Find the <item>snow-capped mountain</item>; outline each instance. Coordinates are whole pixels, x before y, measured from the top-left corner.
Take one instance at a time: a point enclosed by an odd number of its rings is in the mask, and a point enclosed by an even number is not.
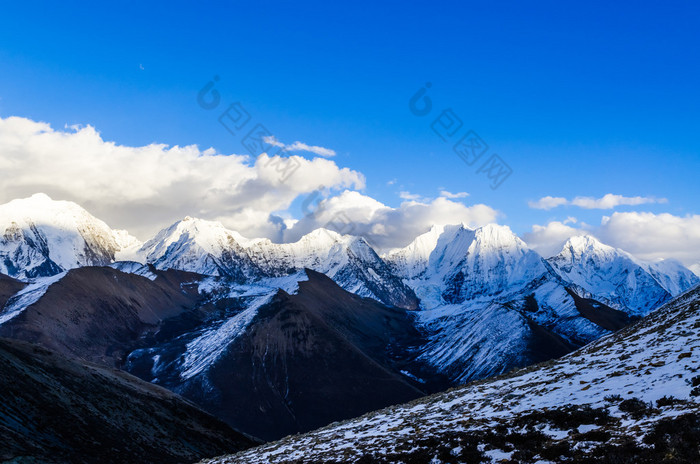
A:
[[[424,304],[429,307],[440,303],[458,303],[476,298],[492,296],[519,290],[538,276],[548,272],[548,268],[539,255],[532,250],[507,227],[493,224],[472,230],[461,225],[444,227],[438,236],[439,228],[434,228],[429,232],[419,237],[405,249],[399,250],[386,257],[398,274],[405,278],[420,290],[420,296]],[[432,245],[432,249],[428,254],[428,248]]]
[[[126,232],[114,230],[76,204],[65,201],[54,201],[45,194],[37,194],[28,198],[15,200],[0,206],[0,272],[21,279],[55,275],[66,270],[83,266],[109,264],[131,250],[138,248],[140,242]]]
[[[203,464],[290,464],[298,462],[351,463],[429,462],[433,463],[564,462],[698,462],[698,441],[700,437],[700,378],[696,353],[700,350],[700,340],[696,335],[700,317],[700,289],[696,288],[667,304],[632,326],[595,342],[561,359],[522,369],[497,378],[477,382],[401,405],[370,413],[352,420],[333,424],[310,433],[292,436],[229,456],[203,461]]]
[[[641,264],[654,278],[662,287],[674,297],[682,293],[700,283],[700,278],[690,269],[685,267],[679,261],[672,259],[665,259]]]
[[[373,298],[388,304],[409,309],[417,309],[418,301],[412,290],[401,281],[363,238],[347,235],[342,235],[327,229],[317,229],[293,243],[275,244],[267,240],[252,241],[246,248],[251,259],[266,276],[283,276],[307,268],[326,274],[343,288],[360,296]]]
[[[579,295],[594,298],[618,309],[633,315],[644,315],[680,293],[699,283],[700,279],[679,263],[669,260],[650,263],[641,262],[622,250],[605,245],[590,235],[572,237],[568,240],[559,254],[547,260],[564,280],[570,283]]]
[[[187,217],[182,220],[161,231],[153,238],[144,244],[138,254],[147,262],[152,264],[159,269],[178,269],[205,275],[233,277],[236,281],[242,281],[249,277],[254,277],[257,271],[241,245],[248,241],[239,234],[229,230],[217,222]]]
[[[390,265],[416,293],[424,310],[419,313],[419,318],[433,333],[423,355],[457,382],[504,372],[511,368],[558,356],[608,333],[609,327],[601,323],[601,315],[615,311],[595,302],[589,304],[571,295],[564,283],[543,258],[532,250],[506,226],[489,225],[473,230],[460,225],[433,229],[403,249],[394,251],[385,258]]]
[[[173,268],[208,275],[232,277],[240,282],[291,275],[307,268],[326,274],[347,290],[362,296],[374,298],[387,304],[413,309],[417,307],[418,302],[413,292],[394,275],[386,264],[362,238],[339,234],[325,229],[317,229],[294,243],[276,244],[267,239],[248,239],[216,222],[190,218],[185,218],[162,231],[144,245],[140,251],[145,260],[160,269]]]
[[[692,265],[689,268],[696,276],[700,277],[700,262]]]

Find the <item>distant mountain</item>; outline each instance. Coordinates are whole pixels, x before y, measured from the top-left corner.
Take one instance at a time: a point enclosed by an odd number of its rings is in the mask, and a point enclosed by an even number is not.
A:
[[[143,245],[125,231],[113,230],[74,203],[51,200],[47,195],[38,195],[0,205],[0,273],[23,280],[56,275],[78,267],[108,265],[120,260],[134,260],[152,264],[159,269],[177,269],[205,275],[228,277],[240,283],[293,275],[307,267],[326,274],[348,291],[407,309],[416,309],[420,303],[414,291],[420,291],[420,302],[424,308],[457,303],[514,288],[535,275],[542,275],[541,260],[534,251],[522,247],[511,232],[494,225],[474,231],[458,226],[434,227],[405,248],[392,252],[383,261],[363,238],[341,235],[325,229],[316,230],[294,243],[276,244],[266,239],[248,239],[216,222],[188,217],[161,231]],[[570,240],[560,254],[547,260],[562,279],[581,297],[593,299],[634,316],[642,315],[672,297],[698,283],[700,279],[679,263],[671,260],[643,263],[624,252],[602,244],[591,237],[575,237]],[[496,257],[499,247],[511,249],[517,255]],[[492,266],[485,256],[492,256],[505,267]],[[463,269],[452,265],[462,261]],[[516,263],[520,268],[509,268]]]
[[[692,265],[688,268],[697,276],[700,277],[700,262]]]
[[[240,282],[259,276],[260,272],[248,256],[242,244],[247,243],[247,239],[235,232],[227,230],[218,222],[208,221],[187,217],[182,220],[161,231],[153,238],[143,245],[138,254],[147,262],[152,263],[157,269],[179,269],[204,275],[221,276],[229,276]]]
[[[477,382],[405,404],[370,413],[352,420],[334,424],[307,434],[293,436],[230,456],[204,461],[203,464],[290,464],[300,462],[348,463],[439,462],[495,463],[500,462],[627,462],[642,463],[665,462],[698,463],[698,444],[700,440],[700,380],[696,354],[700,348],[696,330],[700,322],[700,288],[696,288],[662,307],[637,323],[615,334],[603,338],[561,359],[518,370],[503,376]]]
[[[149,384],[123,372],[68,358],[38,346],[14,340],[0,339],[0,388],[4,395],[0,407],[0,461],[22,463],[73,463],[77,464],[138,462],[159,463],[185,463],[227,452],[233,452],[255,445],[255,441],[233,430],[222,422],[203,412],[190,403],[162,388]]]
[[[691,270],[682,265],[679,261],[672,259],[667,259],[643,263],[641,264],[667,292],[673,297],[677,296],[700,283],[700,278]]]
[[[25,199],[15,200],[0,206],[0,273],[22,279],[53,275],[71,269],[83,266],[106,265],[139,247],[139,241],[124,231],[112,230],[105,224],[74,203],[63,201],[54,201],[44,194],[37,194]]]
[[[233,277],[238,282],[253,281],[271,277],[288,276],[307,268],[326,274],[347,290],[362,296],[370,297],[389,304],[410,309],[417,308],[418,302],[412,291],[393,275],[386,265],[364,239],[350,236],[342,236],[330,230],[319,229],[303,237],[296,243],[276,244],[266,239],[246,239],[236,232],[225,229],[220,223],[190,218],[186,218],[159,233],[151,240],[144,244],[140,252],[146,261],[161,269],[173,268],[208,275]]]
[[[235,427],[265,439],[270,439],[309,430],[333,421],[351,417],[372,409],[419,397],[441,380],[434,371],[415,359],[422,342],[422,334],[415,328],[412,316],[407,311],[354,295],[342,289],[325,275],[306,269],[308,280],[300,281],[294,294],[280,290],[249,305],[247,309],[228,317],[224,324],[189,335],[177,335],[164,342],[135,351],[130,356],[126,368],[143,378],[167,387],[191,399]]]
[[[614,308],[632,315],[644,315],[680,293],[700,283],[700,279],[678,262],[670,260],[651,263],[643,263],[624,251],[603,244],[590,235],[573,237],[568,240],[560,253],[547,260],[565,281],[569,282],[579,295],[596,299]]]
[[[490,225],[474,230],[461,226],[434,228],[403,249],[396,250],[384,258],[389,264],[420,297],[423,311],[419,312],[419,319],[432,333],[423,356],[454,380],[460,382],[502,373],[510,369],[560,356],[630,322],[627,316],[598,302],[584,299],[571,294],[564,281],[555,273],[547,262],[504,226]]]

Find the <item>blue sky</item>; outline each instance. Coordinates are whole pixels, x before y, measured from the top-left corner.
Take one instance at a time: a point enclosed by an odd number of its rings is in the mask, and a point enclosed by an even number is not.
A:
[[[218,111],[205,111],[196,104],[196,92],[216,75],[223,103],[239,101],[282,142],[300,141],[334,149],[336,165],[359,171],[367,178],[363,193],[395,208],[403,191],[422,198],[435,198],[441,190],[470,193],[464,204],[484,203],[503,213],[500,220],[522,235],[534,225],[573,217],[593,225],[614,211],[566,206],[540,211],[527,204],[545,196],[564,197],[618,195],[666,198],[668,203],[616,207],[615,211],[667,212],[680,217],[698,213],[700,158],[700,90],[700,34],[696,33],[700,6],[691,2],[652,3],[568,2],[442,2],[201,2],[195,7],[183,2],[154,3],[126,2],[118,7],[92,3],[16,3],[4,5],[0,23],[0,117],[19,116],[49,123],[57,130],[72,124],[93,125],[104,139],[131,146],[159,143],[211,147],[222,153],[243,153],[239,138],[233,137],[216,122]],[[464,122],[463,131],[474,130],[513,171],[498,189],[489,188],[489,178],[462,162],[430,128],[431,122],[448,107]],[[408,99],[428,81],[434,109],[428,116],[418,117],[409,112]]]

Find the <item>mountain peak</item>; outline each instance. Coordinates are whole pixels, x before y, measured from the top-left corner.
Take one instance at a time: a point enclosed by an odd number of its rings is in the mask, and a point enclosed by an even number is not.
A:
[[[587,234],[583,234],[581,235],[573,236],[569,238],[565,244],[565,248],[570,247],[575,249],[580,250],[595,248],[604,249],[613,248],[609,246],[604,244],[594,236]]]
[[[690,285],[694,280],[690,272],[681,267],[674,266],[673,262],[652,264],[642,262],[623,250],[604,244],[591,235],[574,236],[568,240],[559,254],[547,260],[562,278],[574,285],[580,295],[586,297],[590,296],[616,309],[635,315],[644,315]]]
[[[103,265],[111,263],[124,248],[138,246],[138,241],[127,233],[115,231],[74,202],[52,200],[47,194],[39,193],[27,198],[14,200],[0,206],[0,255],[3,259],[0,271],[20,279],[52,275],[80,266]]]
[[[89,214],[80,206],[74,202],[62,200],[54,200],[48,195],[44,193],[36,193],[28,197],[16,199],[2,205],[0,205],[0,209],[5,210],[17,211],[22,209],[27,210],[30,214],[39,211],[54,211],[57,213],[67,210],[84,212],[85,214]]]
[[[475,240],[483,244],[489,244],[500,248],[507,247],[515,247],[523,249],[530,249],[508,226],[495,224],[488,224],[475,230],[474,233]]]
[[[32,195],[27,199],[30,199],[36,201],[41,201],[45,202],[50,201],[48,202],[53,201],[51,197],[48,195],[44,193],[39,192]]]
[[[325,241],[332,240],[330,241],[336,242],[341,241],[344,236],[337,232],[326,228],[318,228],[301,237],[301,238],[297,243],[303,240],[316,240],[321,239]]]

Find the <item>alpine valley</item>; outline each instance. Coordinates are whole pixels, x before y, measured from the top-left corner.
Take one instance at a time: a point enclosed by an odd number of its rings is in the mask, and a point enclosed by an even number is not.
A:
[[[602,413],[602,396],[610,382],[597,382],[593,366],[577,371],[587,356],[596,361],[607,374],[625,367],[612,365],[627,350],[660,381],[682,390],[681,381],[652,363],[683,359],[674,342],[660,339],[648,344],[653,360],[645,358],[643,341],[696,330],[698,276],[674,260],[644,262],[591,236],[571,237],[556,256],[542,257],[505,226],[491,224],[473,230],[462,225],[434,226],[403,248],[380,254],[363,238],[319,228],[292,244],[247,238],[217,222],[185,217],[143,243],[125,231],[114,230],[76,204],[39,194],[0,205],[0,336],[10,339],[1,348],[24,362],[22,372],[38,369],[25,355],[33,344],[41,346],[40,363],[56,362],[48,372],[96,372],[111,379],[104,389],[136,395],[150,382],[158,402],[181,401],[198,412],[191,452],[180,454],[194,459],[238,451],[261,440],[275,440],[392,406],[384,412],[264,449],[265,459],[243,454],[220,462],[283,462],[325,462],[335,442],[349,453],[348,462],[379,462],[378,446],[409,457],[389,438],[368,446],[367,430],[423,430],[416,436],[416,451],[437,420],[447,423],[448,410],[475,424],[460,424],[446,440],[450,457],[468,451],[484,461],[517,448],[513,443],[492,444],[488,450],[471,445],[486,424],[501,424],[505,434],[528,424],[538,384],[548,405],[564,398],[573,404],[568,414],[592,404],[593,423],[612,424],[608,433],[622,435],[631,425],[615,411]],[[17,431],[28,421],[8,409],[0,409],[0,427]],[[518,417],[507,418],[493,401],[493,394],[517,405]],[[629,390],[654,401],[639,382],[640,370],[628,372]],[[697,353],[688,347],[691,359],[678,369],[697,369]],[[465,384],[472,385],[422,401],[417,399]],[[561,436],[540,430],[550,448]],[[327,449],[318,444],[319,437],[330,437]],[[595,387],[581,395],[579,382]],[[307,449],[313,458],[306,458],[292,449]],[[418,411],[417,420],[405,418],[412,410]],[[2,449],[7,459],[19,456]],[[674,416],[663,408],[661,416]]]

